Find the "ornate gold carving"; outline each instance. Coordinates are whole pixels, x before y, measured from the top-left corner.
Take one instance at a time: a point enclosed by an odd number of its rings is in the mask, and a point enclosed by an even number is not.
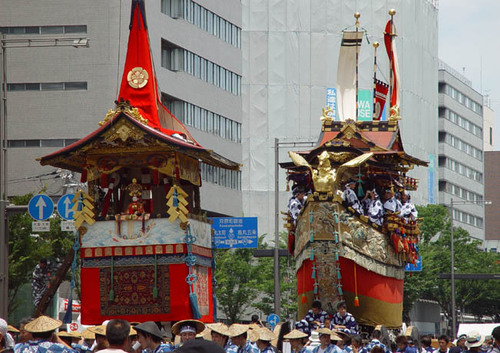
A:
[[[322,108],[322,116],[320,119],[323,125],[328,124],[330,124],[333,120],[333,118],[329,115],[327,114],[332,113],[333,113],[333,109],[330,107],[325,107],[327,108]]]
[[[399,106],[395,105],[390,108],[390,114],[389,121],[392,122],[396,121],[401,120],[400,113],[400,111]]]
[[[112,119],[120,113],[122,112],[128,115],[138,121],[145,124],[149,123],[147,119],[143,118],[139,111],[136,107],[131,106],[129,102],[122,99],[119,101],[115,101],[116,106],[115,109],[109,109],[103,121],[100,121],[99,124],[101,126],[105,125],[108,121]]]
[[[122,120],[103,135],[104,141],[110,144],[114,144],[114,141],[119,139],[124,142],[130,139],[138,141],[143,139],[146,134],[145,132],[130,124],[123,120]]]
[[[148,82],[149,76],[147,71],[141,67],[135,67],[128,72],[127,76],[127,80],[129,84],[132,88],[139,89],[145,87]]]
[[[318,166],[313,172],[313,181],[316,191],[320,193],[328,193],[333,191],[336,175],[335,170],[331,166],[329,158],[329,154],[327,151],[323,151],[318,157]]]

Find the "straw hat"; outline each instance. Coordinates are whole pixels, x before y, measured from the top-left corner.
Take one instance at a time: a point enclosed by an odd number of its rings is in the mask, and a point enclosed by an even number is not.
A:
[[[258,340],[270,342],[276,338],[276,335],[268,329],[266,328],[261,328],[258,330],[256,330],[258,334]]]
[[[248,331],[249,331],[250,327],[248,325],[240,324],[234,324],[229,327],[229,337],[231,338],[239,336],[243,334]]]
[[[206,340],[212,341],[211,334],[211,330],[207,327],[200,333],[196,334],[196,337],[197,339],[202,338]],[[181,338],[178,336],[176,336],[177,339],[177,337]]]
[[[19,333],[20,331],[18,329],[11,325],[8,325],[8,332],[15,333]]]
[[[338,333],[337,331],[331,331],[330,340],[337,341],[342,341],[343,339]]]
[[[26,324],[24,327],[26,331],[32,333],[47,332],[52,331],[58,328],[62,325],[62,321],[54,319],[50,317],[41,315],[41,316]]]
[[[105,336],[106,336],[106,325],[96,325],[98,326],[89,327],[88,330],[93,333],[98,335]]]
[[[319,336],[324,335],[331,335],[332,333],[332,331],[330,329],[326,328],[320,328],[318,331]]]
[[[95,339],[95,333],[90,330],[90,328],[88,328],[81,332],[82,336],[82,338],[87,340],[88,339]]]
[[[57,334],[57,336],[62,337],[79,338],[81,338],[81,334],[75,331],[68,332],[66,331],[59,331]]]
[[[135,326],[135,330],[140,333],[146,333],[156,337],[160,339],[161,340],[163,339],[163,335],[161,331],[158,327],[155,322],[151,321],[147,321],[147,322],[142,323]],[[131,330],[133,329],[132,327]]]
[[[131,326],[130,329],[129,336],[133,336],[138,334],[136,330],[135,331],[134,327]],[[163,337],[162,338],[163,340]]]
[[[259,333],[258,332],[261,328],[261,327],[255,324],[251,324],[249,325],[249,329],[247,335],[247,336],[250,342],[255,342],[257,341],[259,337]]]
[[[210,323],[205,325],[212,331],[224,336],[229,336],[228,327],[228,326],[223,323]]]
[[[300,339],[308,337],[308,335],[296,329],[295,329],[283,336],[283,338],[288,339]]]
[[[480,334],[479,332],[474,330],[475,331],[471,331],[467,334],[466,343],[465,343],[468,348],[479,347],[485,342],[485,336]]]
[[[349,338],[349,334],[341,330],[333,330],[335,331],[331,331],[338,335],[339,337],[340,335],[340,339],[343,340],[345,338]]]
[[[187,319],[189,320],[182,320],[177,322],[173,325],[171,329],[173,334],[178,335],[180,335],[182,329],[186,329],[187,327],[191,328],[193,332],[197,333],[201,333],[205,328],[205,324],[201,321],[192,319]]]

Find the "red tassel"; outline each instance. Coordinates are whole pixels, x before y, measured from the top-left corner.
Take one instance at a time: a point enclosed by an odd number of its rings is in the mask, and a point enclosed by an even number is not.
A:
[[[307,298],[305,294],[302,294],[301,301],[301,303],[307,303]]]
[[[354,305],[355,307],[359,307],[359,298],[356,296],[354,299]]]
[[[87,180],[87,169],[84,169],[81,174],[80,182],[81,181],[83,183],[85,183]]]
[[[108,188],[108,175],[106,173],[102,173],[101,176],[100,180],[101,184],[101,188]]]

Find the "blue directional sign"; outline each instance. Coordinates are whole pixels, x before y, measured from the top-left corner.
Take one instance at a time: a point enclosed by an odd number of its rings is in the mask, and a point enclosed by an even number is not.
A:
[[[74,196],[73,194],[64,194],[59,200],[57,204],[57,211],[62,218],[66,220],[73,220],[74,216],[73,215],[74,211],[71,209],[73,205],[72,201]]]
[[[271,331],[273,331],[275,326],[280,322],[279,316],[278,315],[273,313],[267,316],[267,322],[271,327]]]
[[[54,210],[54,204],[50,197],[46,195],[42,194],[38,194],[31,198],[28,204],[28,212],[32,218],[38,221],[42,221],[48,219],[52,214]]]
[[[416,261],[416,264],[407,263],[405,266],[405,271],[408,272],[421,272],[422,270],[422,259],[420,255]]]
[[[213,219],[212,228],[214,232],[214,238],[215,248],[221,249],[236,248],[258,248],[258,240],[257,217],[215,217]]]

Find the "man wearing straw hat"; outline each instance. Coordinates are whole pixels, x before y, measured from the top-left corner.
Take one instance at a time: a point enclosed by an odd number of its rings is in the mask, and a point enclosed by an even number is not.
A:
[[[258,348],[251,344],[248,340],[248,334],[249,326],[241,324],[232,324],[229,329],[229,336],[232,342],[237,348],[237,353],[259,353]]]
[[[307,351],[307,347],[304,346],[304,340],[308,338],[308,335],[303,332],[296,329],[295,329],[283,336],[283,338],[289,340],[291,345],[292,353],[304,353]]]
[[[143,350],[149,350],[153,353],[165,353],[171,351],[171,346],[162,343],[163,339],[163,335],[156,323],[152,321],[148,321],[135,326],[138,336],[138,340]]]
[[[33,337],[33,341],[29,341],[21,345],[16,347],[15,353],[36,353],[44,351],[48,353],[75,353],[76,351],[65,345],[63,341],[54,334],[56,329],[62,325],[62,322],[47,316],[41,316],[28,323],[24,327],[26,331],[31,333]],[[52,342],[51,339],[56,339],[57,343]]]
[[[201,333],[205,328],[205,324],[198,320],[190,319],[188,320],[182,320],[175,323],[172,327],[172,333],[177,336],[178,334],[181,338],[181,345],[186,342],[190,340],[195,340],[197,334]]]
[[[226,324],[220,323],[211,323],[206,325],[211,331],[211,336],[212,340],[218,344],[228,353],[237,353],[237,347],[233,344],[231,342],[229,338],[229,329]]]
[[[340,341],[343,339],[334,332],[327,328],[322,328],[318,330],[320,342],[320,345],[315,347],[312,351],[312,353],[342,353],[342,350],[334,344],[331,343],[331,340],[336,341]]]
[[[262,329],[258,329],[258,338],[256,342],[256,344],[261,353],[274,353],[278,352],[276,347],[275,347],[271,345],[271,341],[275,339],[276,338],[275,334],[268,329],[266,328],[260,328]]]

